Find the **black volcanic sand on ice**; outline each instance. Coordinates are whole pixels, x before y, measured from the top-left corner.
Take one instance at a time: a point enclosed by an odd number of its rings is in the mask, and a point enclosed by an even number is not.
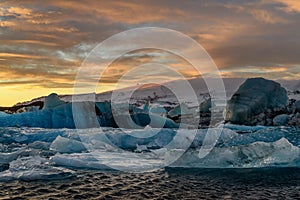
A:
[[[265,168],[261,169],[169,169],[153,172],[141,173],[108,172],[77,170],[78,177],[66,180],[40,181],[27,182],[23,181],[4,182],[0,183],[0,199],[300,199],[300,168]]]

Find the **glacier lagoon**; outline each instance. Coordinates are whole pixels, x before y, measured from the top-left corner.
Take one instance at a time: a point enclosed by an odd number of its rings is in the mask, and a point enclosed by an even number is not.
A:
[[[177,197],[214,199],[219,198],[224,199],[239,198],[245,198],[246,193],[250,199],[255,199],[258,195],[267,199],[272,199],[272,195],[277,197],[292,198],[298,196],[297,190],[300,186],[298,182],[300,175],[300,129],[295,127],[247,126],[228,124],[220,124],[210,128],[190,129],[178,128],[173,121],[169,120],[168,126],[174,128],[154,128],[162,123],[155,123],[150,126],[144,126],[149,120],[144,110],[136,107],[130,108],[137,114],[132,116],[132,120],[140,125],[139,129],[135,129],[130,123],[125,123],[124,128],[105,127],[77,129],[73,119],[71,104],[63,104],[53,109],[48,109],[11,115],[0,112],[0,143],[0,185],[3,189],[0,195],[4,198],[36,198],[38,194],[43,199],[52,198],[56,199],[67,198],[79,199],[88,198],[160,198],[171,198],[176,199]],[[94,118],[99,125],[114,126],[114,122],[111,118],[110,109],[107,103],[102,103],[97,105],[102,114]],[[89,124],[94,125],[88,115],[79,115],[80,125]],[[154,113],[149,113],[158,122],[167,119]],[[94,113],[94,104],[82,103],[83,108],[90,107]],[[80,112],[87,114],[91,112]]]
[[[20,180],[61,179],[77,176],[76,169],[96,170],[117,170],[133,172],[143,172],[159,170],[169,168],[257,168],[274,167],[279,168],[300,166],[300,129],[292,127],[265,127],[261,126],[253,127],[233,125],[225,125],[219,137],[210,152],[203,158],[199,157],[200,148],[205,148],[203,142],[207,133],[207,129],[199,129],[192,135],[193,130],[159,129],[149,128],[142,130],[107,128],[98,129],[98,128],[76,130],[72,129],[17,128],[7,127],[0,128],[0,162],[1,168],[0,181]],[[179,142],[188,144],[188,148],[181,144],[170,145],[176,136]],[[143,132],[145,137],[136,137]]]
[[[277,127],[225,125],[213,149],[203,158],[199,159],[199,153],[208,129],[200,129],[191,137],[185,137],[193,130],[188,130],[184,133],[174,129],[158,129],[150,128],[134,130],[130,129],[102,128],[82,129],[57,129],[4,127],[0,128],[0,184],[1,188],[0,195],[3,198],[29,199],[38,197],[44,199],[54,198],[52,199],[70,198],[74,199],[93,198],[113,199],[124,198],[171,198],[175,199],[182,197],[194,199],[202,198],[209,199],[255,199],[259,197],[267,199],[280,198],[284,199],[288,198],[293,199],[298,197],[300,172],[300,148],[300,129],[291,127]],[[179,140],[188,140],[189,148],[183,149],[179,147],[166,149],[166,147],[176,136],[181,134],[185,136]]]

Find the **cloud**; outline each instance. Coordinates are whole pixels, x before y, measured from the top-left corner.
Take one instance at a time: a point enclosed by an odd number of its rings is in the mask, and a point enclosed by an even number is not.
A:
[[[0,58],[4,58],[2,59],[9,58],[19,58],[34,59],[42,59],[47,58],[43,56],[29,55],[24,54],[10,53],[0,53]]]
[[[270,1],[277,2],[283,5],[284,6],[279,8],[283,10],[285,10],[283,11],[291,13],[296,12],[300,12],[300,1],[296,0],[272,0]]]
[[[31,18],[32,14],[32,10],[27,8],[17,7],[9,7],[8,9],[7,7],[7,12],[10,14],[16,15],[20,16],[24,18]]]
[[[245,74],[247,74],[247,77],[263,77],[275,80],[283,80],[281,79],[292,80],[299,79],[299,68],[300,66],[285,66],[277,65],[279,66],[273,65],[269,65],[271,66],[244,66],[244,68],[229,69],[225,69],[221,70],[221,73],[223,77],[245,77]]]
[[[258,9],[254,9],[250,12],[254,17],[256,19],[264,23],[276,24],[281,23],[287,23],[287,21],[277,16],[274,16],[271,12],[264,10]]]
[[[11,27],[16,25],[16,23],[9,21],[0,21],[0,27]]]
[[[243,77],[258,75],[258,70],[265,76],[279,77],[280,74],[287,79],[291,77],[300,79],[299,68],[287,66],[300,66],[300,43],[299,39],[300,25],[300,2],[296,0],[260,0],[246,1],[216,0],[208,1],[204,0],[192,1],[169,0],[161,1],[157,0],[149,1],[142,0],[118,1],[52,1],[48,0],[42,1],[27,0],[29,1],[0,1],[0,71],[0,80],[3,87],[5,83],[18,87],[25,84],[29,87],[39,87],[44,88],[56,86],[71,89],[81,63],[91,50],[99,43],[112,35],[132,28],[148,26],[164,27],[181,31],[200,43],[208,52],[226,76]],[[143,51],[132,52],[115,62],[106,73],[102,80],[108,85],[113,84],[119,77],[134,66],[148,62],[154,62],[166,64],[177,69],[186,76],[196,76],[195,71],[184,61],[162,52],[153,50],[152,52]],[[109,57],[118,51],[117,49],[111,51]],[[271,66],[275,69],[272,70],[263,66]],[[125,44],[117,48],[126,48]],[[286,70],[282,72],[282,65]],[[8,76],[13,80],[7,80]]]

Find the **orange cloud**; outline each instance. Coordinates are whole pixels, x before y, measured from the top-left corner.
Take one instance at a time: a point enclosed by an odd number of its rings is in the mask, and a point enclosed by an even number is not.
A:
[[[166,20],[168,21],[171,17],[176,20],[185,18],[190,15],[188,13],[184,12],[179,8],[174,8],[163,7],[159,5],[148,3],[144,1],[143,3],[131,1],[106,1],[105,3],[101,2],[90,1],[89,3],[83,4],[79,2],[60,1],[55,3],[56,6],[64,7],[66,9],[70,9],[78,11],[76,12],[90,13],[97,18],[98,16],[103,17],[112,21],[120,23],[121,22],[129,24],[134,24],[146,22],[160,22]],[[80,10],[77,9],[80,8]]]
[[[254,18],[261,22],[266,23],[274,24],[281,23],[287,23],[287,21],[277,16],[275,16],[270,12],[265,10],[259,9],[254,9],[249,12],[254,16]]]
[[[48,57],[44,56],[30,55],[23,54],[11,53],[0,53],[0,59],[1,57],[4,58],[18,58],[33,59],[44,59]]]
[[[100,42],[112,35],[131,28],[149,26],[163,27],[177,30],[190,36],[206,48],[224,75],[232,77],[264,75],[270,77],[299,78],[299,68],[285,67],[294,65],[298,67],[300,63],[299,50],[300,52],[299,37],[300,24],[299,15],[290,14],[300,12],[300,2],[296,0],[227,1],[208,1],[204,0],[192,1],[169,0],[163,1],[156,0],[150,1],[139,0],[123,1],[52,1],[48,0],[42,1],[27,0],[29,1],[0,1],[0,53],[0,83],[2,88],[7,84],[11,91],[19,88],[18,92],[26,89],[43,90],[57,88],[59,93],[71,90],[78,67],[91,50]],[[153,61],[168,65],[177,69],[186,76],[198,76],[187,63],[166,54],[150,54],[146,52],[140,52],[123,58],[112,65],[103,77],[104,84],[102,88],[109,89],[119,77],[134,66]],[[97,70],[90,78],[97,78]]]
[[[0,21],[0,27],[11,27],[16,25],[16,23],[15,22],[7,21]]]
[[[298,0],[272,0],[272,1],[280,3],[286,6],[284,8],[280,8],[283,10],[287,12],[300,12],[300,1]]]
[[[0,40],[1,43],[4,44],[35,44],[39,45],[52,46],[60,46],[60,44],[55,44],[57,43],[43,41],[37,40]]]
[[[10,13],[19,15],[24,16],[28,16],[32,14],[32,10],[27,8],[17,7],[11,7],[6,10]]]

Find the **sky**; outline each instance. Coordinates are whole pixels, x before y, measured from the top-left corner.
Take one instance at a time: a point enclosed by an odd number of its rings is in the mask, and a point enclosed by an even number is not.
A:
[[[222,77],[263,77],[271,79],[280,79],[295,80],[300,78],[300,0],[294,0],[180,0],[163,0],[110,1],[98,0],[71,1],[29,0],[25,1],[7,0],[0,0],[0,106],[8,106],[54,92],[61,94],[72,94],[76,75],[80,66],[91,50],[104,40],[115,34],[135,28],[148,27],[160,27],[175,30],[187,35],[204,47],[219,68]],[[105,71],[102,83],[97,92],[112,90],[118,79],[134,66],[144,64],[148,62],[158,62],[175,68],[182,72],[185,76],[191,78],[199,75],[187,61],[169,52],[158,50],[145,49],[129,53],[117,60]],[[169,80],[168,74],[160,74],[162,80]],[[143,81],[137,77],[134,83]]]

